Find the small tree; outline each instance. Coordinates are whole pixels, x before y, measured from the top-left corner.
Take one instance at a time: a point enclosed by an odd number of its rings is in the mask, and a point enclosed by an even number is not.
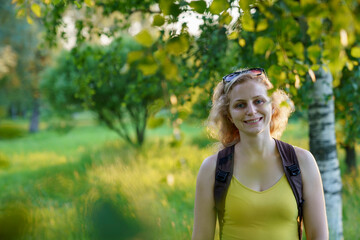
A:
[[[160,83],[163,77],[160,73],[154,75],[148,76],[135,65],[141,64],[141,60],[128,62],[127,55],[129,51],[141,50],[140,46],[136,44],[130,39],[117,39],[109,47],[97,46],[85,46],[81,48],[76,48],[69,52],[63,52],[57,60],[57,64],[46,71],[43,76],[41,89],[48,101],[59,114],[67,114],[79,110],[82,106],[94,111],[97,115],[99,120],[104,123],[128,143],[137,147],[142,145],[145,139],[145,130],[148,117],[156,112],[150,110],[150,105],[159,100],[162,101],[162,90]]]

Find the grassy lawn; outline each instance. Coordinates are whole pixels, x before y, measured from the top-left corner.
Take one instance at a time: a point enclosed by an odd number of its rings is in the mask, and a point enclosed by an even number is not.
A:
[[[184,143],[177,147],[170,147],[171,137],[171,129],[166,126],[148,131],[146,143],[141,150],[129,148],[112,132],[106,128],[80,119],[76,127],[68,132],[60,133],[54,130],[43,130],[38,133],[10,140],[0,140],[0,207],[0,221],[3,226],[0,230],[0,239],[17,239],[21,236],[25,239],[190,239],[193,221],[193,209],[196,175],[202,160],[217,151],[209,141],[201,124],[183,124]],[[360,232],[357,225],[360,221],[360,214],[357,210],[360,206],[360,177],[343,176],[344,187],[343,195],[344,207],[344,231],[345,239],[356,239]],[[281,139],[303,148],[308,148],[307,124],[303,122],[291,122]],[[339,158],[343,159],[343,152],[339,151]]]

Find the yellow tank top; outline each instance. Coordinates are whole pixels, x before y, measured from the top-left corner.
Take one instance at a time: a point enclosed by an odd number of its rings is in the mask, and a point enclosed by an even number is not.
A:
[[[243,185],[233,175],[226,198],[225,205],[224,222],[221,240],[278,240],[282,239],[291,240],[298,240],[297,211],[297,205],[294,195],[285,175],[285,173],[279,181],[270,188],[264,191],[260,192],[255,191]]]

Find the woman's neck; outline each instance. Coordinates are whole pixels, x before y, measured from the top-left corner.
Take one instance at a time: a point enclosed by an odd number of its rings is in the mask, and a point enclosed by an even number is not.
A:
[[[241,141],[236,144],[235,148],[241,152],[241,155],[250,155],[255,157],[270,156],[267,154],[271,154],[273,153],[276,146],[275,147],[275,142],[270,133],[268,134],[258,134],[254,136],[244,135],[246,134],[240,135],[240,140]]]

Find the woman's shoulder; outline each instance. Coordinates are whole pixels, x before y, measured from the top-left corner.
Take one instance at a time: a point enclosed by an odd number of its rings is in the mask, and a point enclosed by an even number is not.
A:
[[[311,152],[305,149],[298,147],[294,146],[295,151],[299,164],[301,170],[304,176],[305,175],[307,177],[313,175],[318,175],[319,171],[318,172],[318,167],[315,159]]]
[[[295,152],[297,157],[299,161],[310,161],[314,160],[314,158],[310,151],[307,150],[296,146],[294,146]]]
[[[218,153],[216,153],[204,159],[201,165],[198,175],[198,179],[202,180],[207,181],[214,178],[215,174],[215,173],[217,158]]]
[[[217,159],[218,153],[216,153],[204,159],[201,165],[200,170],[201,172],[201,170],[206,171],[215,171]]]

